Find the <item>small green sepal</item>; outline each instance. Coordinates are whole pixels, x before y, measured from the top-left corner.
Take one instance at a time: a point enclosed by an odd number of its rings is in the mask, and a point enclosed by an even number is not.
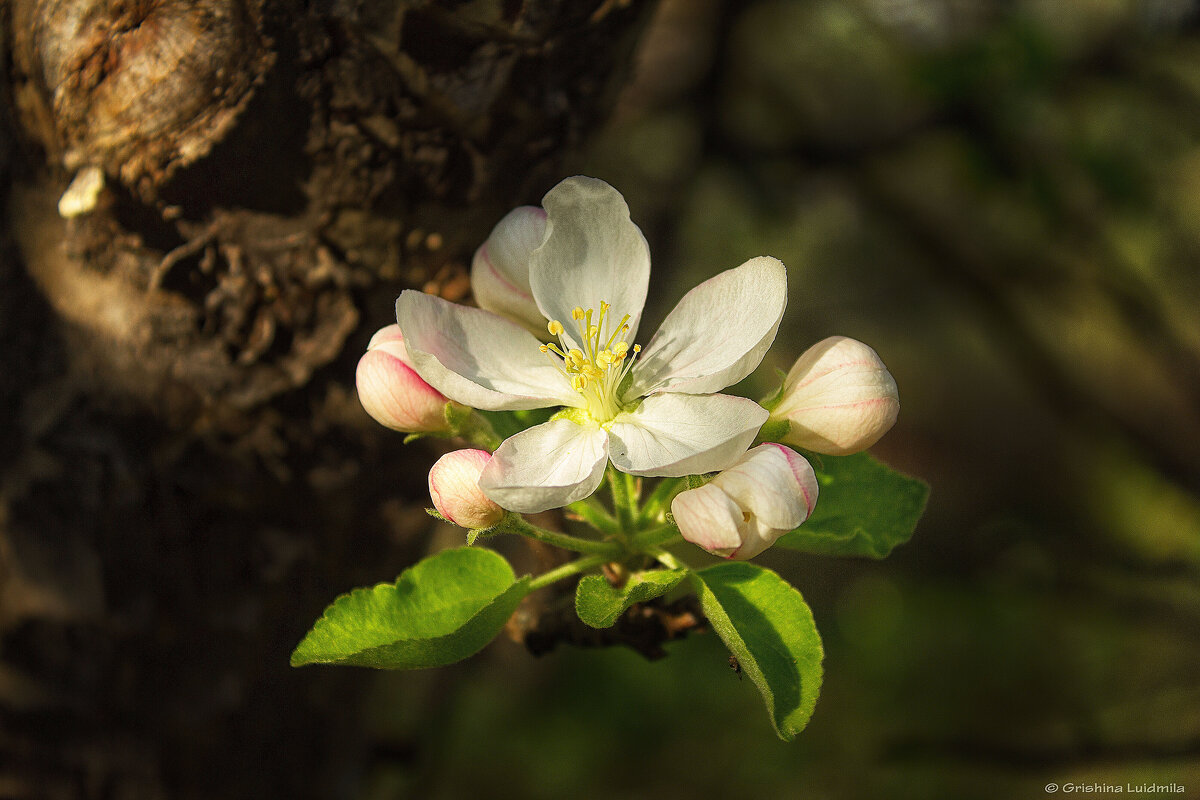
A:
[[[755,440],[757,442],[780,442],[789,434],[791,424],[789,421],[781,419],[769,419],[761,428]]]
[[[779,380],[779,386],[774,392],[763,399],[759,401],[759,405],[771,412],[779,405],[783,398],[786,385],[786,381],[787,373],[780,369],[776,368],[775,371]],[[765,438],[764,441],[770,441]]]

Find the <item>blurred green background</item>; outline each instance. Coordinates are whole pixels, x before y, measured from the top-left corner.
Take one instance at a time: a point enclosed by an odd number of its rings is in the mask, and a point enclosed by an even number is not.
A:
[[[363,798],[1029,798],[1045,796],[1045,783],[1180,784],[1200,798],[1200,105],[1200,11],[1184,0],[818,0],[814,2],[666,0],[654,12],[611,123],[582,148],[569,169],[604,178],[622,191],[650,240],[654,269],[646,331],[696,282],[760,254],[778,256],[790,269],[789,308],[774,349],[745,390],[755,397],[810,344],[836,332],[875,346],[898,380],[903,407],[898,425],[872,452],[934,486],[928,512],[912,541],[881,563],[770,552],[760,560],[792,581],[810,601],[826,644],[826,683],[811,726],[791,745],[775,739],[754,686],[731,672],[722,646],[711,633],[668,646],[671,657],[651,664],[630,651],[558,650],[537,660],[506,640],[453,669],[379,676],[369,710],[381,753],[363,780]]]

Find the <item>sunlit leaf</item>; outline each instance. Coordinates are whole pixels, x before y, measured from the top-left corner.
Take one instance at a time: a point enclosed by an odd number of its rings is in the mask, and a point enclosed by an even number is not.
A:
[[[800,593],[772,571],[751,563],[727,562],[694,572],[694,582],[703,610],[711,625],[738,661],[742,670],[760,690],[777,734],[784,740],[790,740],[805,727],[813,712],[822,682],[823,647],[811,612]]]
[[[291,665],[298,666],[314,663],[346,664],[379,668],[404,669],[438,666],[460,661],[483,648],[501,629],[522,598],[528,593],[528,577],[514,582],[514,573],[505,559],[493,551],[479,548],[461,548],[437,553],[406,570],[394,584],[380,584],[371,588],[360,588],[338,598],[324,613],[292,654]]]

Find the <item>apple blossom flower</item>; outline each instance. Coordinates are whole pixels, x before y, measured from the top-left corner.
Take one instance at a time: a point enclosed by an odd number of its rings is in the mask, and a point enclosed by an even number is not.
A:
[[[815,344],[802,354],[786,376],[780,401],[771,411],[770,421],[787,423],[786,433],[778,437],[778,441],[828,455],[843,455],[862,451],[874,444],[892,427],[899,413],[898,389],[895,381],[875,351],[864,343],[842,336],[833,336]]]
[[[369,415],[385,426],[401,432],[446,432],[450,429],[445,416],[446,398],[422,379],[414,369],[399,326],[394,324],[382,328],[374,334],[356,368],[356,383],[360,402]]]
[[[477,250],[472,261],[471,278],[472,293],[480,307],[510,319],[538,335],[545,329],[546,321],[533,298],[529,278],[529,262],[532,254],[543,242],[546,229],[546,212],[539,207],[523,206],[510,212],[496,224],[486,241]]]
[[[478,484],[481,473],[491,459],[491,455],[485,451],[476,449],[465,449],[444,454],[431,468],[428,478],[429,492],[435,507],[442,516],[461,527],[476,529],[490,528],[498,523],[504,516],[504,510],[481,491]]]
[[[748,399],[716,393],[754,371],[773,341],[786,303],[786,271],[778,260],[761,256],[709,279],[686,294],[645,348],[634,344],[649,284],[649,248],[619,192],[600,180],[575,176],[558,184],[542,199],[546,215],[544,238],[527,258],[530,293],[553,340],[545,344],[520,325],[486,310],[461,306],[415,291],[405,291],[397,301],[397,317],[417,373],[445,396],[471,407],[499,411],[565,406],[549,421],[516,434],[502,443],[479,480],[484,492],[503,507],[520,512],[534,512],[566,505],[594,493],[610,460],[616,469],[634,475],[675,477],[723,469],[744,452],[767,417],[767,411]]]
[[[732,559],[751,559],[771,546],[781,535],[798,527],[812,512],[817,501],[818,487],[814,471],[808,461],[791,449],[778,444],[766,443],[750,449],[732,466],[701,487],[682,492],[671,501],[672,514],[683,538],[716,555]]]

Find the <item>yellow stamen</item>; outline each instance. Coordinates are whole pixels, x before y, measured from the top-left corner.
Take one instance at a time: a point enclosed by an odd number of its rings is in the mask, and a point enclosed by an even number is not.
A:
[[[550,354],[557,370],[570,381],[571,385],[585,400],[587,413],[599,423],[610,422],[623,408],[618,390],[622,382],[628,375],[635,359],[629,357],[631,348],[635,357],[642,347],[636,345],[632,346],[625,340],[630,330],[630,315],[624,315],[618,322],[614,315],[611,319],[612,305],[605,301],[600,301],[597,309],[576,306],[571,312],[575,330],[570,341],[563,337],[565,326],[558,320],[548,320],[547,329],[558,341],[540,345],[541,352]]]

